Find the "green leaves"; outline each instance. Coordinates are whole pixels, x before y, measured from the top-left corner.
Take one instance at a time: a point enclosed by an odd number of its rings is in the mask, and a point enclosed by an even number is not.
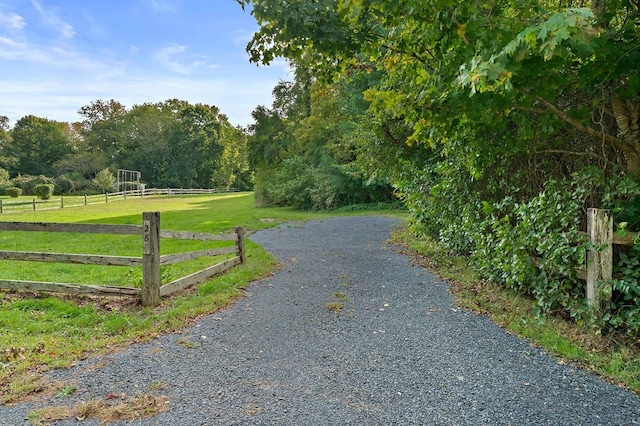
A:
[[[511,90],[513,86],[511,80],[514,73],[522,69],[517,65],[532,57],[540,57],[546,62],[558,57],[567,57],[574,59],[577,53],[592,50],[591,39],[600,35],[600,31],[594,27],[595,17],[589,8],[572,8],[565,11],[552,14],[547,20],[524,29],[500,51],[492,54],[486,60],[481,56],[477,56],[470,62],[461,66],[457,83],[464,87],[469,86],[472,93],[487,91],[504,90]]]

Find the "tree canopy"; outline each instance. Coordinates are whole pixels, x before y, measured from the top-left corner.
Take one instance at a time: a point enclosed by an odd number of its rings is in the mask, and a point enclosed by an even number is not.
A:
[[[142,104],[127,108],[116,100],[97,100],[79,109],[80,122],[71,124],[57,122],[34,116],[27,116],[18,121],[12,129],[8,129],[8,119],[0,120],[0,166],[7,170],[11,176],[26,175],[64,176],[57,185],[68,190],[81,190],[93,181],[97,190],[106,190],[104,175],[108,172],[115,174],[118,168],[141,171],[145,184],[158,187],[230,187],[239,185],[239,189],[251,189],[252,177],[248,164],[245,131],[232,126],[225,115],[216,107],[202,104],[193,104],[175,99],[170,99],[163,102]]]

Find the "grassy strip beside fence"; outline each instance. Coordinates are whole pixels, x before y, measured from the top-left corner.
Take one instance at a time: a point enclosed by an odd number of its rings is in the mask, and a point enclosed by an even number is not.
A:
[[[157,306],[160,302],[160,298],[224,272],[245,261],[244,236],[244,228],[236,227],[233,234],[211,234],[175,231],[160,231],[160,212],[144,212],[143,217],[143,225],[121,225],[50,223],[0,222],[0,231],[59,232],[128,235],[141,235],[143,244],[142,257],[134,257],[82,254],[12,251],[0,251],[0,260],[9,260],[85,264],[115,266],[142,266],[143,270],[142,288],[110,286],[98,286],[87,284],[76,284],[0,279],[0,288],[15,290],[46,291],[76,294],[80,293],[117,295],[137,297],[141,299],[143,306]],[[205,256],[217,256],[235,253],[234,257],[161,286],[160,266],[194,259]],[[164,255],[160,255],[160,238],[205,241],[233,241],[233,246]]]

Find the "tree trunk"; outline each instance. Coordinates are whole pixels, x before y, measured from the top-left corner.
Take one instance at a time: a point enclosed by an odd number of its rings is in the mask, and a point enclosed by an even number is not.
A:
[[[612,101],[612,108],[619,132],[618,137],[620,143],[619,147],[623,152],[627,165],[627,170],[636,176],[640,177],[640,102],[635,103],[630,100],[623,102],[615,92],[611,97]]]

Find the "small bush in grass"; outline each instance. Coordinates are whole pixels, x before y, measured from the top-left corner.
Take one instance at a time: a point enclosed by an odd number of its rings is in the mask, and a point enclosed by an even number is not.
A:
[[[38,196],[41,200],[46,200],[50,199],[53,194],[54,188],[55,186],[52,184],[39,184],[34,187],[34,195]]]
[[[22,196],[22,189],[15,187],[9,187],[4,190],[5,194],[13,198],[18,198],[21,194]]]

